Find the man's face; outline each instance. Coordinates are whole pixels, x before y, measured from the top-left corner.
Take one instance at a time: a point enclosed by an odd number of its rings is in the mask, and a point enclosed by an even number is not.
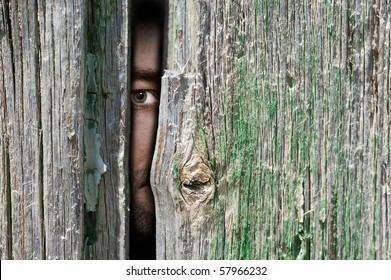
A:
[[[143,239],[145,238],[154,240],[155,217],[153,196],[150,186],[150,168],[154,150],[157,126],[158,109],[160,90],[160,31],[157,24],[145,22],[147,23],[136,23],[133,27],[133,47],[131,95],[130,97],[132,113],[131,118],[132,127],[131,140],[130,163],[132,219],[131,225],[133,233]]]

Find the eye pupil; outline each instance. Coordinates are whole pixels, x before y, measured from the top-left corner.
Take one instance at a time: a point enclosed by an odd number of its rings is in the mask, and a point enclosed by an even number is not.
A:
[[[137,92],[136,94],[135,92],[134,98],[135,102],[141,103],[145,101],[147,98],[147,94],[144,92]]]
[[[131,92],[130,99],[132,106],[133,109],[155,108],[158,106],[159,101],[158,97],[154,91],[150,90],[143,90],[139,89],[141,90],[133,91]]]

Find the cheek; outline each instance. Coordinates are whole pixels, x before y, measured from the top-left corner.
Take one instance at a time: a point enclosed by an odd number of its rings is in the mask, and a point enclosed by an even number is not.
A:
[[[157,124],[157,119],[158,113],[157,108],[150,108],[152,109],[140,110],[136,110],[132,112],[132,122],[131,145],[131,157],[134,168],[139,169],[149,165],[152,159],[154,148],[156,136]]]

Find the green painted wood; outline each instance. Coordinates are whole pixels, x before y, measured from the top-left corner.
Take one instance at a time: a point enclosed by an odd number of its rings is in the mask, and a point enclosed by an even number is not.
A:
[[[322,1],[230,0],[201,1],[170,0],[168,20],[167,73],[163,76],[159,136],[152,175],[157,208],[157,256],[162,259],[391,259],[390,227],[391,222],[390,157],[390,46],[391,6],[388,0],[364,1]],[[129,134],[129,114],[126,90],[128,86],[128,1],[29,1],[1,0],[0,8],[0,259],[118,259],[127,257],[127,138]],[[96,59],[94,113],[96,134],[100,136],[100,152],[107,169],[99,181],[97,209],[87,213],[84,206],[85,112],[88,108],[88,58],[91,54]]]
[[[162,259],[391,259],[390,118],[391,85],[390,80],[391,6],[389,1],[275,1],[271,0],[233,1],[202,1],[170,0],[167,73],[163,78],[157,150],[153,170],[153,180],[157,209],[157,257]]]

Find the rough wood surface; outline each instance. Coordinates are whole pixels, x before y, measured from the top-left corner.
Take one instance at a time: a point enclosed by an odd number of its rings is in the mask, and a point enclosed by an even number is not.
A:
[[[168,71],[163,79],[159,136],[152,179],[157,203],[157,256],[164,259],[391,259],[390,227],[391,223],[390,109],[391,95],[390,67],[391,5],[388,0],[352,1],[170,0],[167,58]],[[0,0],[0,259],[117,259],[127,257],[127,138],[129,134],[129,111],[127,107],[128,55],[128,0],[106,1]],[[93,143],[107,169],[101,176],[95,189],[99,199],[85,208],[85,143]],[[94,85],[89,92],[87,57],[95,57]],[[95,138],[85,139],[91,127]]]
[[[0,7],[0,177],[0,259],[118,259],[127,257],[126,195],[127,157],[126,138],[129,131],[129,115],[127,107],[128,55],[128,1],[67,1],[39,0],[30,1],[0,0]],[[100,138],[100,147],[96,146],[107,168],[98,185],[98,199],[95,211],[87,211],[84,206],[86,202],[84,188],[86,176],[84,166],[87,156],[85,146],[87,141],[84,124],[88,123],[89,113],[87,78],[88,54],[93,54],[97,59],[96,71],[92,74],[96,80],[96,87],[94,109],[96,128],[96,136]]]
[[[390,163],[391,87],[390,69],[391,61],[391,3],[387,0],[365,1],[296,1],[222,0],[210,1],[170,0],[167,73],[163,78],[158,138],[152,175],[157,209],[157,258],[165,259],[391,259],[391,167]]]
[[[100,138],[102,159],[107,166],[107,170],[102,177],[98,189],[99,195],[96,214],[88,215],[87,223],[95,223],[92,238],[97,240],[88,248],[86,258],[99,259],[128,259],[128,214],[128,152],[128,139],[130,131],[130,114],[128,103],[129,58],[129,1],[122,0],[118,1],[101,0],[88,2],[88,15],[89,21],[87,25],[88,35],[87,46],[88,52],[96,57],[95,77],[97,89],[94,109],[96,128]]]

